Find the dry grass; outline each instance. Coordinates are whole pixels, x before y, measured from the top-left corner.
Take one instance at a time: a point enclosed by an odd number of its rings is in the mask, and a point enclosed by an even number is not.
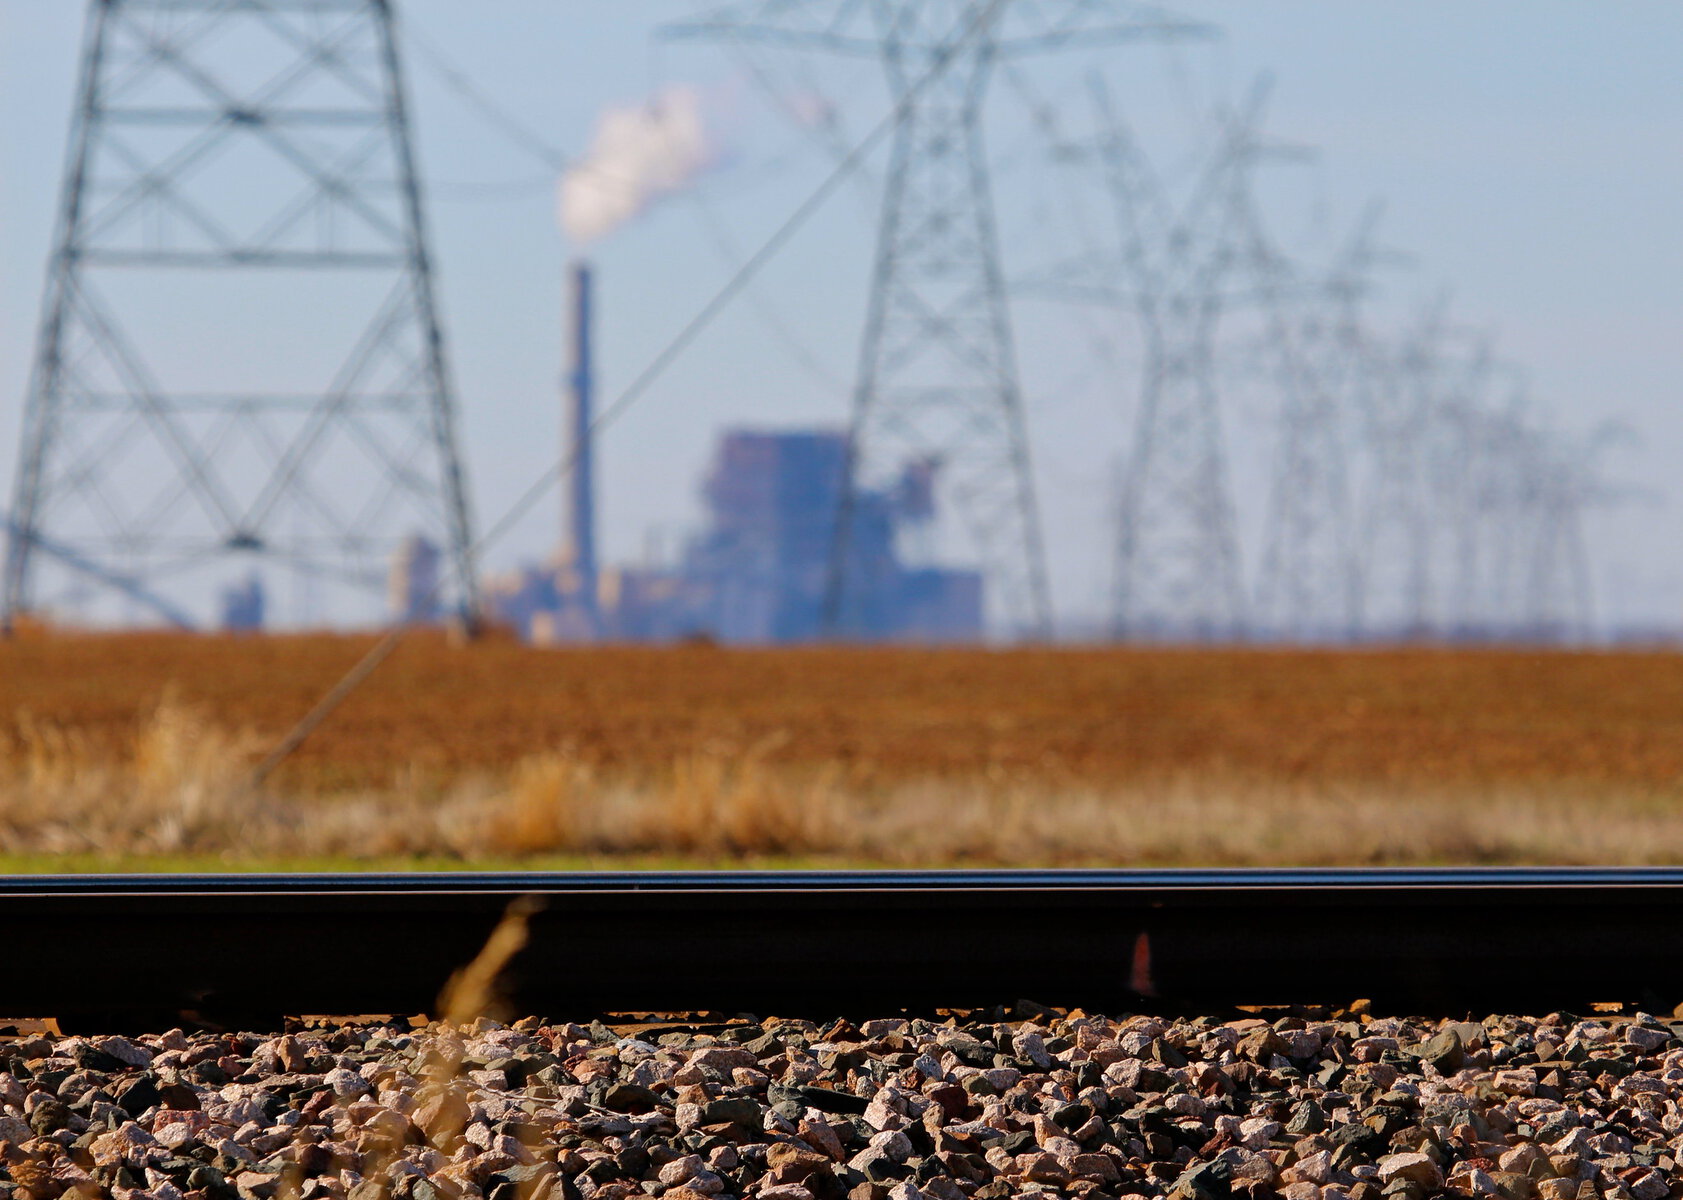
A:
[[[1300,864],[1446,862],[1683,862],[1683,804],[1673,795],[1512,786],[1494,790],[1411,788],[1407,785],[1261,780],[1201,772],[1124,784],[1054,787],[989,778],[908,780],[856,790],[837,772],[776,768],[755,757],[685,754],[651,775],[617,776],[563,754],[531,756],[501,778],[477,774],[443,790],[360,789],[334,793],[256,792],[246,782],[257,739],[223,731],[201,713],[169,702],[137,729],[130,762],[83,757],[71,733],[38,728],[0,757],[0,851],[12,854],[211,854],[235,860],[272,856],[350,859],[420,856],[468,861],[562,855],[598,857],[668,855],[718,862],[744,857],[800,857],[900,865],[1015,864]]]
[[[893,864],[1683,863],[1683,658],[1671,654],[842,651],[727,652],[701,649],[540,652],[501,642],[457,652],[424,639],[407,648],[297,762],[260,793],[249,785],[249,766],[363,643],[346,637],[261,640],[54,636],[0,644],[0,855],[126,855],[507,861],[566,855],[606,859],[658,855],[708,862],[769,858]]]

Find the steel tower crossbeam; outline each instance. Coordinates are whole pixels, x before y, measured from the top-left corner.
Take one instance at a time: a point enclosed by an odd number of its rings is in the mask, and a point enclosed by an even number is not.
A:
[[[346,579],[377,592],[388,554],[409,533],[424,532],[444,544],[464,614],[477,610],[468,505],[455,428],[456,396],[443,345],[391,0],[90,0],[78,101],[24,427],[0,601],[8,618],[30,606],[36,588],[34,550],[52,543],[136,582],[215,568],[229,554],[249,554],[313,577]],[[278,313],[343,305],[347,348],[337,360],[303,365],[313,346],[288,347]],[[233,333],[274,350],[275,365],[220,360]],[[206,386],[207,362],[240,377]],[[165,336],[158,312],[181,313],[182,326]]]
[[[984,17],[991,27],[986,46],[994,59],[1060,51],[1074,46],[1102,48],[1162,36],[1205,36],[1211,27],[1182,19],[1163,9],[1116,0],[1009,0],[992,4],[943,0],[751,0],[715,10],[696,20],[672,24],[668,30],[676,36],[731,37],[795,50],[814,50],[872,58],[880,57],[890,35],[907,51],[933,57],[947,52],[966,17]]]

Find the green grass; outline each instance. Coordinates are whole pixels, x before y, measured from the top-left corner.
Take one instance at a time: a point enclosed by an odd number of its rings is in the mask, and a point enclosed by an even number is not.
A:
[[[463,859],[440,857],[383,857],[367,858],[267,856],[83,854],[59,855],[0,853],[0,875],[182,874],[212,873],[223,874],[295,873],[529,871],[569,872],[604,871],[864,869],[884,866],[880,863],[809,856],[735,858],[669,855],[631,856],[549,856]]]

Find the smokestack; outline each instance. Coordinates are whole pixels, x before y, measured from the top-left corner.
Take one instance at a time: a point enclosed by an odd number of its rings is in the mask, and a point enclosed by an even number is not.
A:
[[[594,384],[592,345],[593,274],[589,263],[578,261],[572,267],[571,366],[566,433],[573,458],[565,521],[567,555],[575,572],[579,597],[594,632],[597,625],[597,565],[595,533],[593,414]]]

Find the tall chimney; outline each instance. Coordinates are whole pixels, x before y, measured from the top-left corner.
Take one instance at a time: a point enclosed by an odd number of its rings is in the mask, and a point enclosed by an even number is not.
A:
[[[593,275],[589,264],[579,260],[572,267],[571,366],[566,435],[573,458],[565,524],[567,555],[574,569],[581,603],[594,631],[598,621],[594,483],[594,448],[591,426],[593,421],[594,385],[592,342]]]

